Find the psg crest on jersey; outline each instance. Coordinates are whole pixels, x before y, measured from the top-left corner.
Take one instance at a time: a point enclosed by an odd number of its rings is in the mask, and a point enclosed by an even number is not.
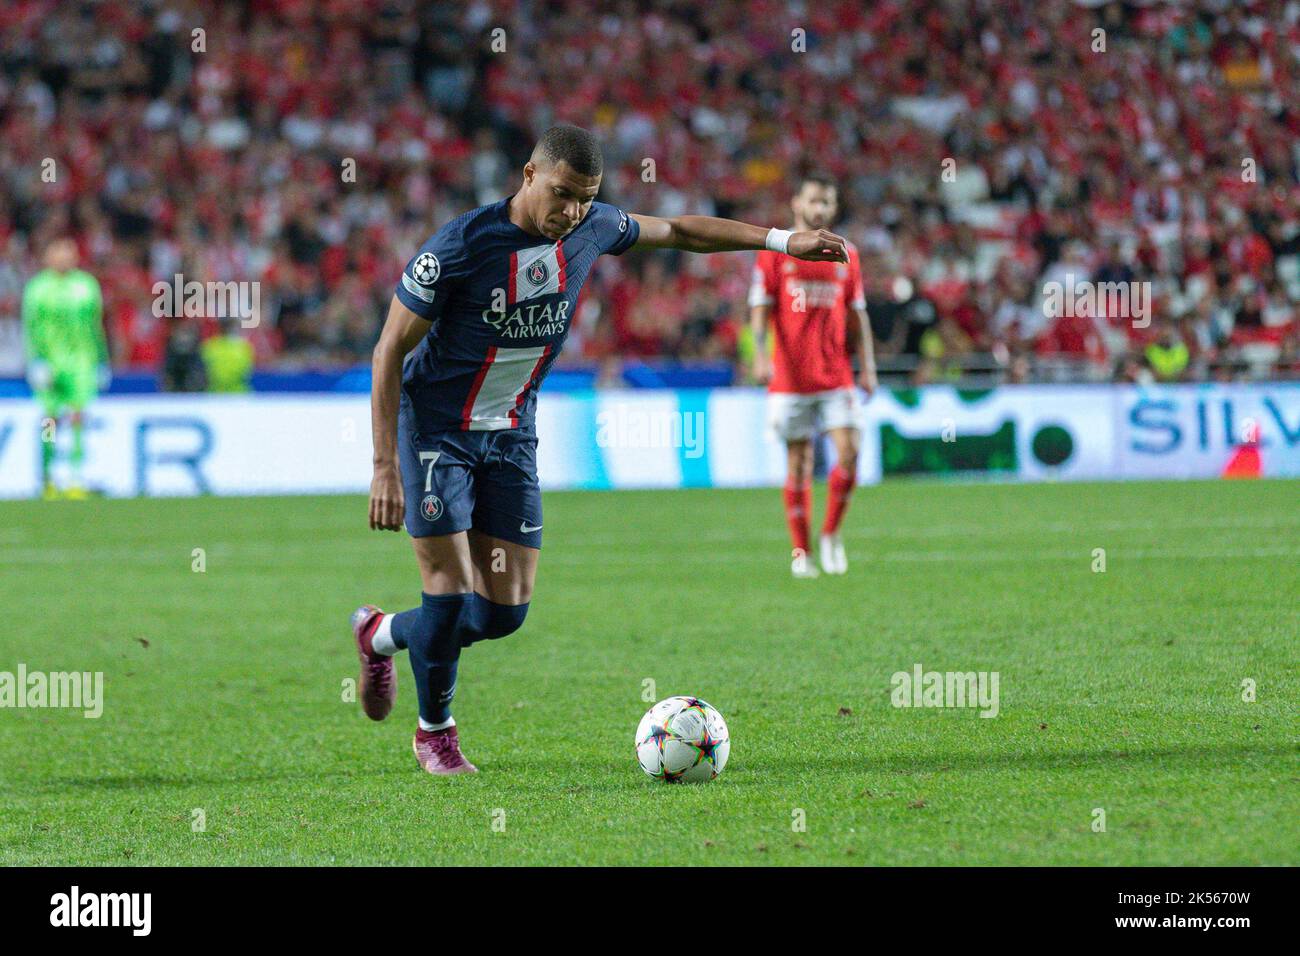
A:
[[[427,521],[433,522],[439,519],[443,512],[443,505],[440,499],[435,495],[430,494],[424,497],[420,506],[421,515]]]
[[[529,265],[527,273],[530,282],[534,285],[538,286],[545,285],[549,278],[549,272],[546,263],[540,259]]]

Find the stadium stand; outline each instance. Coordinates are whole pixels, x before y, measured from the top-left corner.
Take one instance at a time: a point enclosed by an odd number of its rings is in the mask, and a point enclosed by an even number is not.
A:
[[[0,375],[22,375],[16,327],[21,289],[49,238],[71,232],[102,287],[115,366],[163,379],[169,350],[219,334],[216,320],[156,318],[151,287],[172,277],[261,282],[263,320],[251,334],[259,371],[340,370],[366,362],[400,268],[422,239],[457,212],[508,194],[535,135],[556,120],[593,128],[606,146],[605,198],[644,214],[708,213],[784,225],[791,188],[812,165],[839,178],[844,216],[836,228],[862,249],[869,302],[886,381],[1165,381],[1300,378],[1300,2],[1042,3],[1025,0],[834,2],[412,2],[260,0],[238,3],[10,1],[0,11]],[[646,369],[680,362],[744,381],[746,256],[639,254],[602,262],[575,318],[565,360],[599,383],[662,379]],[[1151,284],[1150,326],[1117,315],[1045,314],[1044,287],[1067,278]],[[44,159],[54,159],[55,182],[40,177]]]

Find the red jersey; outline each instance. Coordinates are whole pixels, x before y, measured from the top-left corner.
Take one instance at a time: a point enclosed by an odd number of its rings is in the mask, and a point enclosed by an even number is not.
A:
[[[859,258],[856,248],[848,244],[848,263],[805,261],[768,250],[758,251],[748,301],[750,306],[770,306],[770,322],[775,334],[770,392],[811,393],[853,386],[853,373],[847,346],[847,333],[851,307],[865,309],[865,297]]]

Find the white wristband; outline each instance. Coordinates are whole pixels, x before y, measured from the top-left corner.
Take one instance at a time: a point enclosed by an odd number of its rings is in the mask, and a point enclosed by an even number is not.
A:
[[[792,231],[775,228],[770,228],[765,240],[765,245],[766,249],[784,254],[787,253],[789,239],[793,235]]]

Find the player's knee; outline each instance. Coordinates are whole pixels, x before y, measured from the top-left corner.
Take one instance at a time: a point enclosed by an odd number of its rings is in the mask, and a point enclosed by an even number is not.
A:
[[[791,478],[799,482],[811,480],[813,469],[814,458],[811,445],[805,444],[790,448],[788,465]]]
[[[473,599],[478,596],[471,593],[432,594],[423,593],[420,608],[395,615],[391,625],[393,636],[399,647],[406,647],[426,661],[446,661],[456,659],[465,629],[473,630],[477,614]]]
[[[529,602],[517,605],[506,605],[489,602],[489,612],[484,635],[488,639],[495,639],[507,636],[518,630],[524,622],[529,608]]]
[[[498,604],[484,599],[481,602],[481,612],[477,618],[475,627],[465,632],[462,637],[462,646],[467,646],[480,640],[489,640],[503,638],[519,630],[525,620],[529,606],[527,602],[517,605]]]

